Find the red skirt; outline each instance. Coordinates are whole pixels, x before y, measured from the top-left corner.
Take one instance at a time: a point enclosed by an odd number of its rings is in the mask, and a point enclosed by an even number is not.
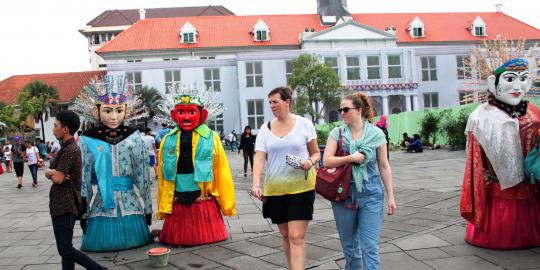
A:
[[[161,234],[159,238],[162,243],[173,245],[190,246],[207,244],[226,240],[229,237],[222,217],[215,201],[213,198],[199,198],[189,207],[175,203],[173,203],[172,213],[165,218]]]
[[[536,196],[529,199],[508,199],[488,196],[485,215],[485,222],[482,230],[475,228],[473,224],[468,223],[466,231],[465,241],[472,245],[490,249],[523,249],[536,247],[540,247],[540,197]]]

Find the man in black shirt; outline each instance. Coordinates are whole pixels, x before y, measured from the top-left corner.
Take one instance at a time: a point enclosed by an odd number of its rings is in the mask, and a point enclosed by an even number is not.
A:
[[[53,132],[56,138],[61,142],[62,146],[60,150],[50,164],[50,168],[46,170],[45,176],[53,182],[50,192],[50,200],[49,207],[58,251],[62,259],[62,270],[73,270],[76,262],[87,269],[105,269],[82,252],[74,248],[72,244],[73,230],[77,217],[82,215],[86,207],[82,204],[81,193],[82,162],[80,149],[74,141],[73,136],[80,126],[80,121],[78,115],[71,111],[62,111],[57,114]]]

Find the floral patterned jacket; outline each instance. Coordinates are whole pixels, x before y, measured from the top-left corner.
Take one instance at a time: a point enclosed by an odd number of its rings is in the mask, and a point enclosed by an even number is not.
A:
[[[149,160],[147,151],[140,132],[136,131],[120,142],[115,145],[109,144],[100,140],[82,135],[78,142],[82,155],[82,184],[81,195],[89,206],[93,198],[93,203],[83,218],[90,218],[99,216],[110,217],[117,217],[119,211],[122,216],[137,214],[141,215],[152,213],[151,195],[149,173]],[[113,208],[105,208],[102,194],[99,185],[104,182],[96,177],[96,170],[101,170],[101,166],[96,166],[95,161],[96,157],[91,153],[97,149],[89,149],[92,147],[99,147],[99,151],[107,150],[111,152],[111,165],[114,176],[131,178],[133,188],[129,188],[125,190],[113,190],[111,194],[114,201]],[[110,148],[105,150],[103,146],[96,146],[105,144]],[[141,206],[139,198],[143,200],[144,206]],[[115,177],[112,177],[112,181],[116,181]],[[95,187],[96,195],[93,187]]]

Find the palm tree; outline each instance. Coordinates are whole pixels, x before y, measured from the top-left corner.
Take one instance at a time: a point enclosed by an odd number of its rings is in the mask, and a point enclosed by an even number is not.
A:
[[[139,96],[139,98],[142,102],[145,109],[148,113],[150,115],[144,119],[144,126],[146,129],[148,120],[149,119],[159,114],[163,113],[159,108],[161,103],[166,99],[162,96],[156,88],[149,86],[144,86],[136,90],[135,89],[135,94]]]
[[[40,81],[34,81],[26,85],[23,89],[23,93],[25,93],[31,98],[35,99],[37,107],[35,114],[36,120],[39,120],[41,123],[42,139],[45,140],[44,124],[44,120],[47,121],[49,116],[47,108],[51,107],[51,99],[59,99],[58,90],[54,87],[46,84]]]

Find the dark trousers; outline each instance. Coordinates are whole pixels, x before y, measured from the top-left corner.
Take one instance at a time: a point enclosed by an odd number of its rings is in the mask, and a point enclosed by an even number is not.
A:
[[[76,219],[75,215],[71,213],[67,213],[59,216],[52,216],[53,229],[55,236],[57,248],[59,253],[62,258],[62,270],[73,270],[76,263],[88,269],[94,270],[100,270],[104,268],[94,261],[85,254],[74,248],[72,243],[73,231]]]
[[[37,164],[31,164],[33,165],[28,165],[33,181],[34,184],[37,184],[37,171],[38,169]]]
[[[248,158],[251,166],[251,170],[253,170],[253,164],[254,150],[243,150],[244,164],[244,172],[245,174],[247,172]]]

